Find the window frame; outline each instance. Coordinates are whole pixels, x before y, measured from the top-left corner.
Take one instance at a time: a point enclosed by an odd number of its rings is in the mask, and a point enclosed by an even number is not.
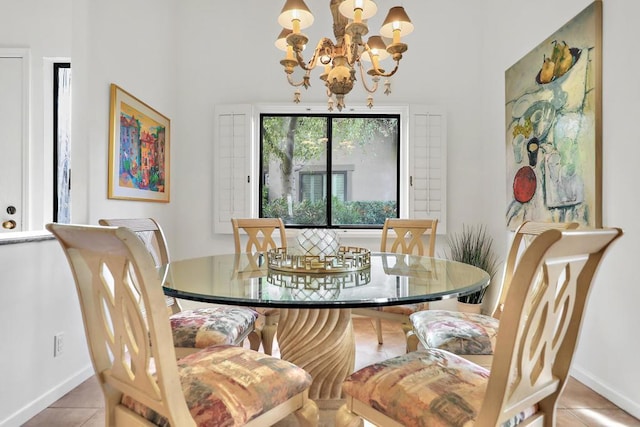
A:
[[[315,111],[310,113],[308,108],[301,112],[289,113],[259,112],[253,116],[257,121],[258,168],[258,173],[253,175],[261,178],[258,183],[258,195],[262,194],[265,183],[263,171],[263,155],[262,144],[263,136],[262,121],[264,116],[271,117],[288,117],[292,116],[303,117],[319,117],[327,119],[327,139],[332,142],[331,134],[333,130],[332,120],[346,117],[359,118],[397,118],[398,122],[397,133],[398,133],[397,148],[396,180],[397,184],[396,195],[397,217],[402,217],[401,199],[402,201],[400,180],[402,175],[402,143],[404,120],[408,119],[397,112],[393,113],[376,111],[351,109],[344,113],[329,112],[325,108],[323,112]],[[329,198],[326,204],[327,225],[287,224],[288,228],[296,229],[312,227],[317,228],[327,228],[340,230],[371,229],[382,229],[384,224],[355,224],[349,225],[331,224],[332,206]],[[349,197],[349,174],[354,170],[342,170],[339,165],[333,165],[331,150],[328,150],[326,158],[327,164],[320,175],[332,176],[337,173],[344,175],[345,185],[345,198]],[[257,200],[257,217],[262,217],[263,209],[260,196]],[[323,193],[332,194],[332,188],[333,180],[323,189]],[[302,181],[299,181],[298,198],[303,192]],[[300,172],[297,177],[301,178],[304,173]]]
[[[399,196],[398,213],[400,218],[410,215],[409,196],[409,183],[410,179],[409,164],[409,133],[410,105],[385,105],[379,104],[372,110],[365,106],[359,106],[347,107],[337,114],[335,111],[330,113],[340,116],[353,114],[370,115],[400,115],[399,166]],[[317,114],[324,115],[328,113],[326,104],[305,104],[304,106],[292,104],[264,104],[260,103],[251,105],[252,132],[251,151],[251,176],[260,179],[260,114],[275,115],[282,115],[301,114],[306,115]],[[340,232],[349,237],[366,237],[379,236],[381,228],[340,228]],[[259,217],[259,184],[250,189],[250,216]]]
[[[260,179],[259,154],[260,114],[326,112],[326,105],[320,104],[302,106],[291,104],[218,104],[214,106],[213,166],[213,196],[212,235],[233,233],[230,219],[236,217],[258,217],[258,201],[260,196],[256,179]],[[377,105],[374,110],[381,113],[397,113],[401,115],[400,164],[400,218],[438,218],[438,234],[447,234],[447,115],[444,107],[424,104],[408,104],[391,106]],[[379,237],[380,229],[341,229],[340,234],[346,237],[361,238]],[[367,112],[366,107],[346,108],[345,112]]]

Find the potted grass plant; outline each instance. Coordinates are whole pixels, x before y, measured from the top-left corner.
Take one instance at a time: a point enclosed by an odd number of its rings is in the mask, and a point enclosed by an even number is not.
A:
[[[493,247],[493,238],[487,233],[485,225],[466,226],[463,224],[462,232],[453,234],[447,238],[448,248],[444,256],[450,260],[466,263],[485,270],[489,275],[492,281],[498,269],[499,263],[498,258]],[[458,298],[458,310],[463,311],[480,312],[481,304],[487,289],[486,287],[480,291],[464,296]]]

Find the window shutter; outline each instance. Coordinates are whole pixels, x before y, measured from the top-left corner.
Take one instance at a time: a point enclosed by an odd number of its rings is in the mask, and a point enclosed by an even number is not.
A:
[[[411,218],[437,218],[438,222],[437,233],[446,233],[446,131],[446,114],[440,109],[424,106],[411,106],[410,108],[409,171],[409,209]]]
[[[252,142],[252,107],[248,105],[223,105],[215,107],[214,128],[214,194],[214,233],[228,234],[232,233],[231,218],[251,217],[251,186],[254,185],[253,180],[251,152]]]

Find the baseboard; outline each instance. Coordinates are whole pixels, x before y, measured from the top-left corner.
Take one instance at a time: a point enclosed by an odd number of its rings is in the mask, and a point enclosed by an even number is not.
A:
[[[79,385],[94,374],[93,368],[90,364],[85,367],[69,378],[48,391],[0,422],[0,427],[19,427],[27,421],[45,409],[57,400]]]
[[[601,395],[610,401],[614,404],[634,417],[640,419],[640,404],[619,393],[615,390],[606,386],[606,381],[600,379],[574,365],[571,370],[571,375],[576,379]]]

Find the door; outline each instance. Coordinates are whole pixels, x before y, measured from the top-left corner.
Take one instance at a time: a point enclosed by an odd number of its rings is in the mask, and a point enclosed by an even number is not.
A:
[[[27,61],[26,52],[0,49],[0,233],[24,230],[24,171],[27,135],[26,116],[25,112],[27,84],[25,70]]]

